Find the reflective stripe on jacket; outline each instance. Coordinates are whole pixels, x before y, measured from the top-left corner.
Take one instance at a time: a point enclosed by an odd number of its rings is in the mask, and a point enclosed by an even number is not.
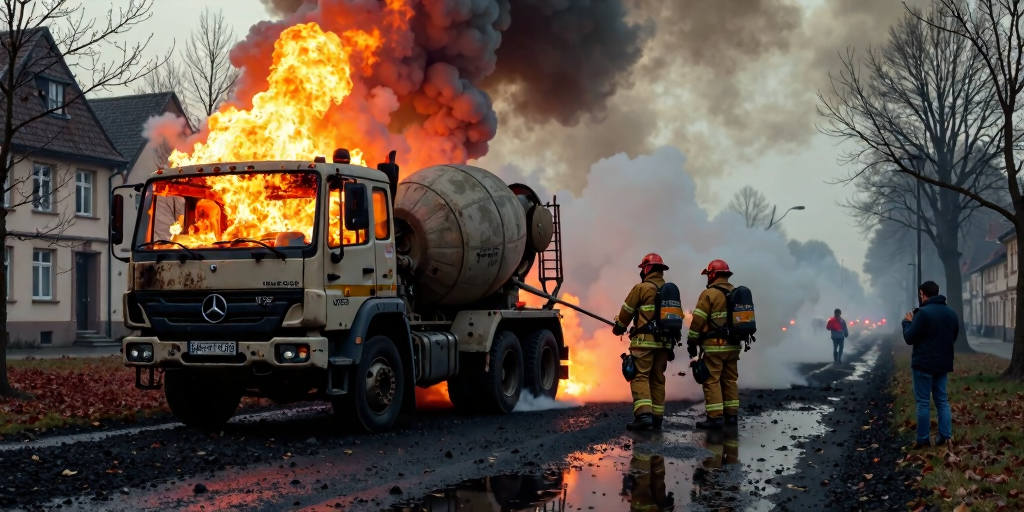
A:
[[[643,281],[632,288],[625,300],[614,323],[626,328],[632,320],[638,330],[648,323],[653,318],[655,311],[655,297],[659,288],[665,284],[662,272],[652,272]],[[666,348],[663,344],[655,341],[653,335],[647,334],[642,334],[631,337],[630,348]]]
[[[729,283],[727,278],[721,277],[712,282],[701,294],[692,313],[691,323],[687,335],[687,344],[691,346],[701,344],[703,345],[705,352],[726,352],[740,349],[740,345],[730,344],[725,340],[714,338],[700,340],[702,334],[722,328],[727,323],[727,303],[725,294],[713,286],[719,286],[727,290],[731,290],[735,287]]]

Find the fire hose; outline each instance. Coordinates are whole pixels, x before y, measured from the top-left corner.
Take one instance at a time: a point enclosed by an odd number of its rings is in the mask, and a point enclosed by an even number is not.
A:
[[[559,299],[552,295],[524,283],[516,279],[512,279],[512,283],[517,287],[532,294],[542,297],[586,315],[590,317],[605,323],[611,326],[615,326],[615,323],[568,302]]]

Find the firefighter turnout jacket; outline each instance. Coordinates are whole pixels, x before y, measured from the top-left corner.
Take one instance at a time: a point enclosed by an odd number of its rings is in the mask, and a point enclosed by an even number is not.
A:
[[[634,286],[628,295],[615,320],[615,324],[625,329],[635,317],[635,326],[637,331],[653,319],[655,312],[655,297],[659,288],[665,284],[662,272],[652,272],[645,277],[644,281]],[[652,334],[635,334],[630,341],[630,348],[667,348],[662,342],[657,342]]]
[[[700,295],[696,306],[692,313],[691,323],[687,335],[687,345],[691,347],[703,345],[705,353],[739,351],[741,348],[739,344],[729,344],[727,340],[716,338],[712,333],[725,325],[728,319],[726,294],[713,287],[718,286],[726,290],[731,290],[735,287],[724,277],[720,277],[711,283]]]

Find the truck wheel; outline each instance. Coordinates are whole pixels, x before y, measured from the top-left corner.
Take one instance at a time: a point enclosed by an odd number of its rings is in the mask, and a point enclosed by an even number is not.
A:
[[[533,333],[523,346],[524,352],[525,380],[527,389],[537,397],[546,396],[555,400],[559,382],[559,349],[554,333],[544,328]]]
[[[351,374],[351,381],[349,387],[351,399],[347,401],[355,410],[359,423],[365,431],[372,433],[382,432],[390,430],[398,418],[404,398],[404,370],[399,353],[393,341],[384,336],[373,336],[364,345],[360,362],[355,370]]]
[[[518,338],[510,331],[500,331],[494,338],[489,355],[488,371],[484,375],[481,389],[483,390],[486,397],[483,404],[489,412],[500,414],[510,413],[519,401],[524,382],[524,367],[522,351]]]
[[[174,416],[188,427],[209,430],[218,429],[234,416],[242,398],[242,390],[215,379],[194,374],[185,370],[169,370],[164,372],[164,384],[166,401]]]

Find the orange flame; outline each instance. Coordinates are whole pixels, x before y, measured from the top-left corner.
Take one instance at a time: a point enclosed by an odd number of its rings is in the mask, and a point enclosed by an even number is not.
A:
[[[354,85],[352,77],[354,59],[362,63],[362,71],[367,74],[378,58],[373,53],[382,41],[379,31],[350,30],[341,35],[322,31],[317,23],[294,25],[283,31],[275,45],[268,89],[253,96],[251,110],[239,110],[230,105],[208,119],[209,133],[206,142],[196,142],[190,155],[174,150],[169,159],[170,166],[181,166],[207,163],[282,160],[311,160],[315,155],[332,155],[337,143],[334,130],[319,125],[327,112],[333,105],[338,105],[352,93]],[[350,149],[352,165],[363,165],[363,155],[361,149]]]

